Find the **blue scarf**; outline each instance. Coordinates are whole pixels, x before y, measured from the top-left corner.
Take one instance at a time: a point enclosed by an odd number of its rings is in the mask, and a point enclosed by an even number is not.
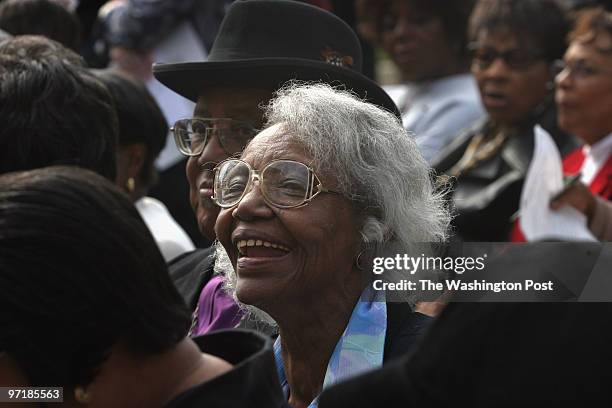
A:
[[[327,367],[323,385],[323,389],[369,370],[377,368],[382,366],[387,323],[387,312],[385,300],[373,299],[372,289],[368,287],[362,294],[359,300],[354,308],[346,328],[335,347]],[[281,385],[288,400],[290,392],[285,372],[282,354],[280,336],[275,341],[274,350],[277,369]],[[307,408],[317,408],[319,399],[315,399]]]

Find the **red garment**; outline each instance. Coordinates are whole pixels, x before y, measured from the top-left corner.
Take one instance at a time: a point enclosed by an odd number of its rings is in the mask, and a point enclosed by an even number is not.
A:
[[[599,171],[590,184],[589,189],[592,193],[610,201],[612,200],[612,155],[610,155],[604,165]],[[585,158],[582,148],[578,148],[566,156],[563,160],[563,173],[567,176],[573,176],[581,171]],[[526,239],[520,227],[520,220],[515,220],[510,237],[510,242],[526,242]]]
[[[323,9],[331,12],[333,9],[331,2],[328,0],[305,0],[305,2],[319,7]]]

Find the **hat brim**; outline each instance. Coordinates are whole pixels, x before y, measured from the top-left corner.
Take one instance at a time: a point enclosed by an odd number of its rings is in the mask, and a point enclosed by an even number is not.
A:
[[[153,69],[155,78],[169,88],[190,100],[196,102],[200,93],[208,87],[217,86],[247,87],[260,87],[277,89],[290,80],[315,81],[322,81],[331,85],[350,90],[370,102],[382,107],[400,117],[399,111],[394,103],[384,90],[377,84],[365,76],[355,71],[323,62],[294,58],[262,58],[225,61],[210,61],[163,64],[154,64]]]

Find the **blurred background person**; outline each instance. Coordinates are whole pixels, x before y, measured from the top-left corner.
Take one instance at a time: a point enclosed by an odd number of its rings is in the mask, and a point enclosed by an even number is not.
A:
[[[80,51],[81,35],[79,21],[75,15],[56,2],[49,0],[4,0],[0,5],[0,28],[14,36],[27,34],[44,36],[60,43],[76,52]]]
[[[54,41],[38,36],[19,36],[0,42],[0,122],[4,123],[0,130],[0,173],[38,168],[53,165],[73,165],[90,169],[114,181],[116,176],[115,151],[117,140],[117,117],[112,98],[107,89],[92,73],[82,66],[82,60],[78,55]]]
[[[154,167],[154,161],[165,144],[168,127],[165,119],[157,104],[144,85],[125,75],[112,70],[94,71],[95,75],[107,86],[114,100],[118,118],[119,136],[117,151],[117,185],[126,191],[150,230],[167,262],[188,251],[192,251],[195,247],[185,232],[172,217],[163,203],[154,198],[146,196],[148,191],[157,182],[157,172]]]
[[[386,51],[399,69],[403,81],[402,85],[384,86],[386,90],[400,109],[404,126],[408,131],[412,132],[423,155],[429,161],[464,129],[483,117],[484,113],[473,76],[469,72],[469,56],[467,50],[467,24],[474,2],[470,0],[433,1],[429,0],[357,0],[356,4],[360,31],[365,37],[378,44]]]
[[[215,227],[220,244],[217,261],[220,268],[226,251],[231,263],[226,273],[235,297],[244,304],[255,306],[270,315],[278,325],[280,334],[274,345],[281,384],[292,407],[316,407],[316,398],[321,390],[360,373],[377,367],[412,350],[431,318],[413,310],[407,302],[387,303],[373,291],[364,275],[370,276],[371,260],[382,255],[391,243],[397,245],[398,253],[410,253],[418,242],[444,242],[449,219],[442,197],[434,192],[428,168],[417,147],[395,116],[344,91],[333,90],[328,84],[297,85],[282,88],[270,103],[266,113],[266,128],[248,144],[239,159],[227,159],[215,168],[213,199],[221,208]]]
[[[106,3],[99,9],[96,46],[108,57],[109,65],[144,83],[160,107],[168,123],[172,124],[177,120],[192,114],[194,107],[193,102],[173,92],[154,79],[152,72],[152,62],[165,63],[191,61],[205,61],[227,8],[234,0],[125,0],[113,0]],[[188,186],[184,178],[185,159],[176,148],[172,136],[168,134],[162,150],[156,159],[155,165],[159,172],[159,181],[150,191],[150,196],[158,199],[166,205],[169,211],[198,247],[204,247],[212,243],[200,235],[188,204]]]
[[[283,399],[272,358],[271,340],[253,333],[226,331],[192,340],[186,336],[190,325],[189,311],[169,278],[164,261],[149,231],[127,196],[110,182],[92,172],[72,167],[51,167],[27,172],[8,174],[0,177],[0,359],[0,386],[63,386],[63,406],[136,407],[185,407],[208,406],[241,407],[283,407]]]
[[[569,24],[563,11],[554,0],[481,0],[477,4],[470,21],[470,48],[472,55],[472,71],[476,78],[483,103],[487,111],[488,117],[471,130],[460,135],[433,160],[432,165],[438,173],[453,176],[454,188],[451,205],[456,214],[453,224],[457,239],[469,241],[505,241],[509,239],[514,215],[518,210],[522,186],[533,151],[534,141],[533,126],[539,124],[550,133],[562,153],[567,153],[576,146],[575,141],[557,127],[553,98],[554,83],[553,62],[564,54]]]
[[[563,170],[568,175],[579,175],[580,183],[572,186],[560,197],[551,203],[554,209],[566,204],[571,205],[586,215],[591,231],[601,240],[612,240],[612,224],[610,207],[612,198],[612,112],[611,108],[612,104],[612,13],[599,8],[582,11],[578,16],[575,26],[569,37],[569,46],[558,68],[560,72],[556,78],[557,89],[556,96],[559,124],[561,128],[575,135],[583,142],[584,146],[572,152],[564,159]]]

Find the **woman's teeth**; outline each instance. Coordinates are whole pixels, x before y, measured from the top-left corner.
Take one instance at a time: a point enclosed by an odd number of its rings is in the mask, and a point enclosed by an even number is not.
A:
[[[247,247],[264,247],[278,249],[286,252],[290,252],[290,249],[285,246],[261,240],[250,239],[248,240],[242,240],[238,241],[236,245],[241,255],[245,255],[244,250]]]

